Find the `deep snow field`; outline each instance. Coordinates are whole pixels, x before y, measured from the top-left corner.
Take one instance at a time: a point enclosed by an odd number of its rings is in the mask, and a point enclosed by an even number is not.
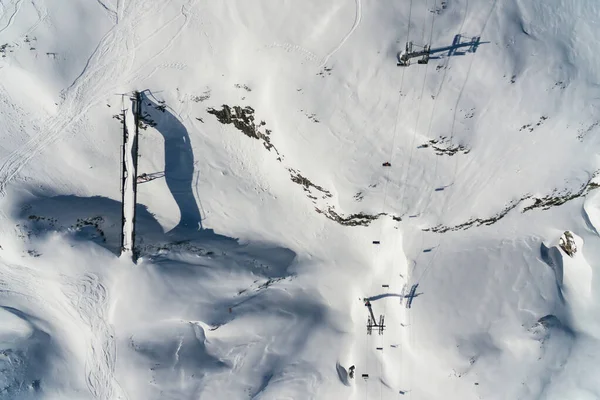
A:
[[[294,1],[240,0],[0,0],[0,399],[412,399],[599,400],[600,394],[600,273],[600,193],[595,179],[600,167],[599,69],[600,3],[595,0],[298,0]],[[139,172],[157,178],[137,185],[136,262],[120,252],[121,208],[122,112],[134,91],[142,92],[144,119],[139,141]],[[397,67],[397,55],[408,40],[435,50],[428,64]],[[385,315],[385,330],[367,335],[368,298],[376,316]],[[564,231],[572,231],[577,251],[571,258],[558,244]],[[406,298],[415,284],[415,297]]]

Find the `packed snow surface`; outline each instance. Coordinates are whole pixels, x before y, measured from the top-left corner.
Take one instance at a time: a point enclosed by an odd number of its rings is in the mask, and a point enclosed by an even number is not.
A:
[[[594,0],[390,0],[216,1],[194,0],[2,0],[0,8],[0,399],[441,399],[600,399],[600,284],[595,269],[600,262],[600,202],[598,192],[600,133],[597,36],[600,3]],[[123,109],[132,109],[128,98],[135,90],[142,94],[138,172],[148,178],[138,184],[134,254],[120,256]],[[398,67],[397,58],[409,40],[415,49],[431,44],[429,63]],[[568,230],[578,251],[569,256],[560,246],[560,237]],[[377,325],[368,335],[369,299]]]
[[[136,199],[135,193],[136,189],[135,181],[137,180],[136,167],[136,147],[137,135],[136,124],[133,113],[133,105],[129,105],[123,112],[124,136],[122,170],[123,168],[122,205],[123,212],[122,231],[123,242],[121,252],[131,254],[134,247],[134,230]]]

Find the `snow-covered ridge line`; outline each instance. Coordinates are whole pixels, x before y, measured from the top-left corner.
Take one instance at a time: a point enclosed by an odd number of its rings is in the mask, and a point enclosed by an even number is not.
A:
[[[135,212],[136,205],[138,140],[138,127],[136,123],[137,119],[135,111],[139,106],[138,99],[139,95],[136,92],[136,97],[132,98],[130,106],[124,110],[124,122],[123,169],[123,200],[122,205],[123,215],[122,238],[122,253],[132,255],[134,250]]]

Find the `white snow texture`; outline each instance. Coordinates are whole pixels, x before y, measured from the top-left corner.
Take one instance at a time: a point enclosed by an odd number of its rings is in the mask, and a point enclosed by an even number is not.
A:
[[[282,0],[1,0],[0,11],[0,399],[239,399],[584,400],[600,398],[600,277],[600,200],[596,176],[600,168],[599,64],[600,3],[596,0]],[[129,98],[135,91],[142,94],[138,171],[130,171],[128,189],[136,175],[146,174],[137,191],[135,246],[126,240],[128,253],[121,257],[122,222],[122,111],[126,108],[129,128],[134,129]],[[430,62],[398,67],[396,58],[410,40],[416,51],[431,44]],[[577,251],[570,257],[558,244],[565,231],[572,232]],[[376,319],[386,318],[382,335],[377,325],[367,334],[368,298]],[[134,209],[130,202],[124,218],[130,222]]]

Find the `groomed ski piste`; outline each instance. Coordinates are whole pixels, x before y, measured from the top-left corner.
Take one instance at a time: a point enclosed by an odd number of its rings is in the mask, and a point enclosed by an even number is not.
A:
[[[599,53],[595,50],[600,3],[593,0],[300,1],[102,0],[5,0],[0,9],[0,399],[412,399],[590,400],[600,398],[599,294],[600,230],[598,78]],[[144,177],[138,186],[135,213],[135,260],[121,254],[123,101],[137,91],[142,95],[138,168],[130,177]],[[409,41],[417,52],[427,44],[432,51],[426,64],[396,65]],[[368,335],[369,301],[376,322]]]

